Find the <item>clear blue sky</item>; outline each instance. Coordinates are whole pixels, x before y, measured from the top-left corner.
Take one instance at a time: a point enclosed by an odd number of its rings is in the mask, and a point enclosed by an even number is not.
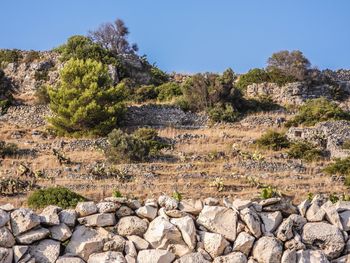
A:
[[[299,49],[309,58],[312,64],[321,68],[350,68],[350,0],[344,0],[178,0],[174,1],[166,0],[133,1],[128,0],[2,0],[0,22],[0,48],[10,48],[46,50],[64,43],[69,36],[77,34],[86,34],[89,29],[94,29],[101,23],[113,20],[118,17],[124,20],[131,31],[130,40],[139,44],[141,54],[146,54],[151,62],[156,62],[159,67],[166,71],[193,72],[213,71],[220,72],[229,67],[238,72],[244,72],[253,67],[264,67],[267,58],[275,51],[286,49],[290,50]]]

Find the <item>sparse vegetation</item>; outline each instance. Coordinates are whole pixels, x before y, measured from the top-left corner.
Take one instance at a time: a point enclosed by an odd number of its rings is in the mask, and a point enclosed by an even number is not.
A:
[[[290,145],[290,147],[287,152],[289,157],[291,158],[304,160],[308,162],[317,161],[321,160],[324,156],[323,152],[322,150],[315,147],[315,146],[308,142],[304,141],[299,141],[301,142],[295,142]]]
[[[176,191],[174,191],[172,195],[173,198],[179,202],[182,200],[182,194],[180,192]]]
[[[327,166],[324,170],[325,173],[332,175],[339,175],[350,176],[350,158],[347,158],[343,159],[337,159],[332,163]]]
[[[78,202],[85,201],[86,199],[80,195],[66,188],[62,187],[49,187],[51,188],[42,189],[34,191],[28,198],[28,206],[35,209],[41,208],[45,207],[49,205],[55,205],[60,207],[64,209],[76,206]]]
[[[21,53],[18,49],[10,49],[12,50],[7,49],[3,49],[1,50],[0,51],[0,66],[4,63],[15,63],[20,62],[20,61],[23,57]]]
[[[257,145],[263,148],[264,148],[276,151],[286,148],[287,148],[291,145],[290,144],[287,138],[284,134],[271,130],[270,130],[264,134],[256,141]]]
[[[267,199],[275,197],[277,197],[281,196],[281,195],[278,190],[274,187],[270,186],[266,186],[262,188],[260,193],[260,197],[263,199]]]
[[[16,154],[17,154],[18,150],[18,146],[16,144],[12,143],[7,143],[4,141],[0,141],[0,157],[3,158],[7,156],[12,156]]]
[[[173,99],[182,95],[182,91],[180,85],[174,82],[168,82],[161,85],[156,88],[158,94],[157,99],[160,101],[170,101]]]
[[[35,61],[36,60],[40,59],[40,53],[37,51],[32,50],[30,51],[29,51],[23,59],[23,62],[26,63],[31,63]]]
[[[45,105],[50,103],[50,97],[48,91],[49,86],[43,85],[36,90],[35,95],[36,99],[36,103],[40,105]]]
[[[317,98],[319,99],[308,100],[305,104],[301,106],[296,116],[285,124],[288,127],[301,125],[310,126],[317,124],[319,122],[331,120],[350,120],[350,114],[342,110],[339,106],[332,102],[331,102],[324,98]]]
[[[118,190],[114,190],[113,193],[113,197],[120,198],[122,197],[122,193]]]

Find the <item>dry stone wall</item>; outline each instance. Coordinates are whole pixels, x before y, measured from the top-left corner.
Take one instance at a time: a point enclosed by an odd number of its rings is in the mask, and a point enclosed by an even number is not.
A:
[[[91,201],[78,203],[75,209],[65,209],[55,206],[48,206],[38,214],[27,208],[16,209],[10,205],[0,206],[0,263],[22,262],[93,263],[97,262],[120,263],[203,263],[211,262],[218,263],[300,263],[304,262],[317,263],[341,263],[350,261],[350,241],[348,235],[350,228],[350,202],[341,202],[333,203],[318,194],[311,200],[306,200],[296,207],[284,199],[276,198],[254,201],[225,198],[221,201],[213,198],[202,200],[184,200],[180,202],[164,194],[157,199],[148,199],[143,204],[137,200],[122,198],[107,198],[97,204]]]

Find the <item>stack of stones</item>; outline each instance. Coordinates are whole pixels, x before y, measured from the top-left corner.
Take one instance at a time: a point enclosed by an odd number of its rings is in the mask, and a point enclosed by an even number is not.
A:
[[[73,209],[62,209],[56,206],[48,206],[39,215],[27,208],[14,209],[11,205],[0,206],[0,263],[20,262],[93,263],[105,262],[110,263],[206,263],[210,262],[221,263],[281,263],[299,263],[303,262],[318,263],[341,263],[350,262],[350,242],[348,236],[350,229],[350,202],[341,202],[333,203],[318,194],[311,201],[307,200],[296,206],[285,200],[278,198],[273,198],[260,201],[230,200],[225,198],[221,201],[210,197],[202,201],[193,199],[178,201],[164,194],[156,200],[152,199],[146,200],[143,205],[138,201],[125,198],[107,198],[98,203],[90,202],[81,202]]]

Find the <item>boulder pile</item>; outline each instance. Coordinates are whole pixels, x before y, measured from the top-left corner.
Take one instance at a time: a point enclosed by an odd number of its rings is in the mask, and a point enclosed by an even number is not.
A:
[[[15,209],[12,205],[0,205],[0,263],[20,262],[95,263],[105,262],[110,263],[211,263],[300,263],[304,262],[317,263],[341,263],[350,262],[350,240],[348,234],[350,230],[350,202],[340,201],[334,204],[319,194],[311,200],[306,200],[296,207],[288,200],[277,198],[254,201],[236,199],[232,200],[225,198],[221,201],[213,198],[198,200],[191,199],[178,201],[171,197],[164,195],[157,199],[146,200],[142,205],[138,200],[110,197],[98,203],[90,201],[78,203],[75,209],[65,209],[55,206],[48,206],[39,213],[26,208]]]

